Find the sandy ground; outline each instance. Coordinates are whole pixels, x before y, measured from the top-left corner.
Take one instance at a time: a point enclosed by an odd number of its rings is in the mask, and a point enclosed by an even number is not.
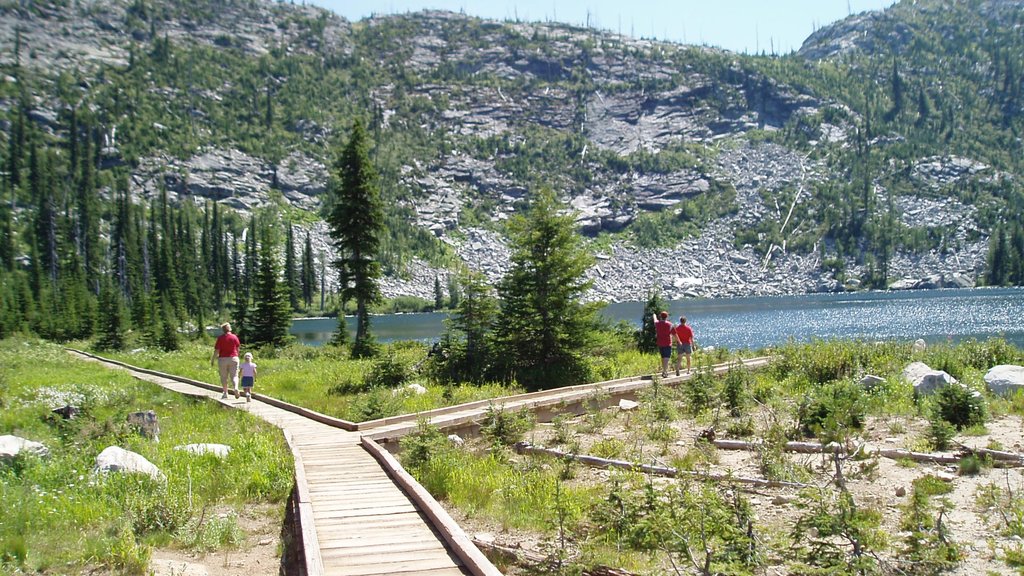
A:
[[[154,576],[229,576],[234,575],[257,576],[278,576],[280,568],[281,517],[279,505],[259,505],[246,508],[237,520],[246,534],[245,542],[239,548],[211,553],[195,553],[171,549],[153,549],[149,571]]]
[[[910,465],[879,457],[875,474],[849,479],[848,485],[858,504],[882,511],[884,529],[890,537],[889,548],[882,557],[889,557],[903,545],[899,521],[911,493],[913,479],[929,474],[939,476],[952,484],[953,491],[945,496],[954,507],[944,521],[967,558],[954,569],[944,572],[955,576],[992,575],[1021,575],[1021,571],[1007,565],[1002,559],[1001,549],[1023,546],[1021,539],[1003,536],[993,526],[996,516],[993,510],[978,509],[977,496],[979,488],[993,483],[1005,489],[1009,484],[1018,494],[1024,491],[1024,468],[989,468],[974,476],[959,476],[956,466],[918,463]],[[579,433],[583,416],[569,422],[584,454],[595,441],[616,437],[632,448],[643,442],[644,463],[671,466],[672,460],[682,456],[693,447],[701,431],[709,425],[708,421],[679,418],[672,424],[678,433],[677,440],[663,446],[649,440],[640,440],[636,417],[618,413],[603,429],[587,434]],[[758,488],[746,494],[756,511],[757,525],[763,532],[788,533],[800,512],[793,504],[797,497],[796,489]],[[860,440],[875,448],[921,449],[921,438],[927,424],[922,418],[869,418]],[[986,424],[987,434],[980,436],[957,436],[955,440],[967,446],[985,447],[994,441],[1004,450],[1024,454],[1024,422],[1019,416],[1005,416]],[[540,552],[551,547],[535,534],[505,532],[485,520],[467,517],[452,509],[453,515],[471,536],[481,535],[500,544]],[[716,473],[732,472],[735,476],[760,478],[756,454],[744,451],[717,450],[717,461],[708,471]],[[790,461],[815,470],[812,485],[829,485],[832,469],[821,455],[789,454]],[[541,423],[526,439],[537,445],[553,446],[554,425]],[[574,481],[589,483],[602,483],[608,481],[609,471],[581,468]],[[785,573],[784,565],[765,567],[764,574]],[[668,479],[659,479],[655,482],[673,482]],[[510,568],[506,573],[514,574],[517,570]]]

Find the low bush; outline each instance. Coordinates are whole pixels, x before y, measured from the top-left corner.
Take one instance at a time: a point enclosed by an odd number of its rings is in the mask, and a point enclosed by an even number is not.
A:
[[[952,384],[938,390],[935,395],[934,404],[934,416],[943,420],[954,426],[958,430],[984,423],[987,417],[987,412],[983,395],[959,384]]]
[[[806,436],[819,436],[830,430],[845,429],[861,430],[866,416],[866,397],[864,391],[858,384],[848,381],[826,385],[809,397],[805,397],[798,409],[798,421],[801,432]]]
[[[505,410],[503,406],[496,407],[492,405],[489,406],[481,424],[480,434],[490,442],[492,446],[510,446],[521,440],[523,436],[533,425],[532,413],[525,411],[515,412]]]

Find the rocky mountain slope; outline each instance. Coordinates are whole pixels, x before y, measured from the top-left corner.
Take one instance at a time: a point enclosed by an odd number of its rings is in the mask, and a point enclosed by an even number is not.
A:
[[[643,40],[553,23],[493,22],[441,11],[381,17],[353,23],[313,7],[261,1],[185,2],[98,0],[88,2],[0,2],[0,64],[9,72],[0,86],[0,108],[9,118],[23,96],[30,100],[31,120],[59,140],[69,105],[92,106],[100,120],[103,168],[129,170],[132,195],[149,200],[165,188],[173,200],[215,201],[244,213],[275,202],[316,215],[328,190],[329,166],[354,113],[370,118],[389,209],[400,226],[414,225],[467,265],[498,279],[508,264],[501,223],[523,206],[530,190],[547,184],[559,192],[594,245],[594,299],[637,299],[654,287],[671,297],[798,293],[862,288],[868,280],[896,288],[974,285],[984,270],[990,229],[1019,185],[1020,161],[999,156],[997,144],[977,145],[923,135],[956,111],[1005,107],[1000,132],[1020,129],[1020,106],[985,87],[1020,83],[1020,70],[998,70],[1003,57],[995,51],[974,78],[959,77],[959,67],[941,71],[949,89],[935,81],[943,53],[921,62],[913,45],[929,39],[952,52],[989,28],[1011,30],[1021,13],[1020,0],[985,0],[970,21],[935,23],[947,1],[901,2],[886,12],[857,15],[815,32],[795,56],[750,58],[714,49]],[[407,247],[394,251],[384,294],[432,297],[435,278],[446,279],[452,262]],[[106,113],[106,98],[140,82],[135,113]],[[312,233],[318,258],[332,258],[324,223],[308,217],[297,220]],[[33,71],[31,84],[10,74],[17,67]],[[985,131],[986,123],[972,113],[970,128]],[[915,88],[921,90],[916,113],[909,112]],[[921,97],[934,103],[931,117],[922,110]],[[14,125],[7,119],[0,127],[9,140]]]

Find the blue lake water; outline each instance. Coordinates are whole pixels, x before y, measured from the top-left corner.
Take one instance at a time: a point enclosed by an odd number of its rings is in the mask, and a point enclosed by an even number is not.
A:
[[[1000,336],[1024,348],[1024,288],[995,288],[990,289],[937,290],[804,295],[796,296],[677,300],[671,302],[668,311],[674,323],[681,314],[687,317],[701,346],[754,349],[794,340],[849,338],[876,340],[911,340],[922,338],[929,342]],[[370,329],[379,341],[405,340],[434,341],[444,332],[444,313],[374,315]],[[290,331],[303,343],[319,345],[329,340],[338,326],[337,319],[296,319]],[[601,313],[613,321],[621,319],[639,326],[643,309],[642,301],[610,304]],[[354,334],[354,318],[346,318],[350,332]]]

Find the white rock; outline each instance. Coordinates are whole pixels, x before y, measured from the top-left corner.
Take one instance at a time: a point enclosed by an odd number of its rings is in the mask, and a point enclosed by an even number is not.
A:
[[[861,378],[860,382],[861,386],[868,390],[871,390],[880,384],[884,383],[885,379],[881,377],[874,375],[869,374]]]
[[[453,445],[462,447],[465,443],[465,440],[457,434],[450,434],[447,438]]]
[[[10,459],[22,452],[32,453],[43,458],[49,456],[49,451],[47,447],[41,443],[25,439],[17,436],[9,435],[0,436],[0,459]]]
[[[425,394],[427,391],[427,389],[421,385],[416,383],[411,383],[404,388],[414,394],[419,395]]]
[[[916,396],[929,395],[940,389],[957,382],[957,380],[944,371],[934,370],[922,362],[913,362],[906,367],[903,372],[903,378],[913,385]]]
[[[912,346],[912,352],[921,352],[926,350],[927,346],[926,342],[922,339],[916,339]]]
[[[999,365],[992,368],[985,374],[984,379],[990,391],[995,394],[1007,396],[1012,395],[1020,390],[1024,390],[1024,366],[1014,365]]]
[[[626,411],[630,411],[636,409],[639,405],[639,403],[634,401],[624,399],[620,399],[618,406],[620,410]]]
[[[116,446],[109,446],[96,457],[95,471],[100,473],[113,472],[136,473],[146,474],[155,479],[162,479],[163,475],[157,467],[141,455]]]
[[[230,446],[221,444],[211,443],[198,443],[175,446],[174,450],[182,450],[196,455],[211,454],[219,458],[226,458],[232,449]]]

